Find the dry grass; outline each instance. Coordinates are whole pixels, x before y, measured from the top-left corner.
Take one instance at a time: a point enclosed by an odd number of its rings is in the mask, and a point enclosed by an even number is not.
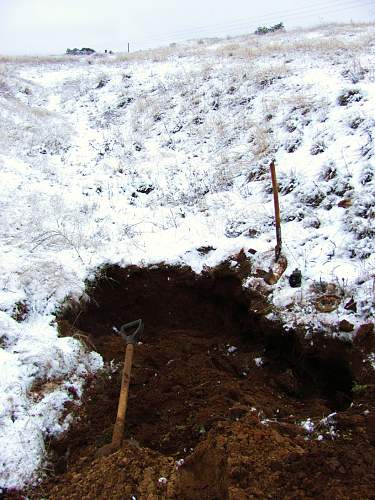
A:
[[[124,62],[145,61],[162,62],[166,61],[171,57],[176,55],[181,50],[178,46],[176,47],[167,46],[154,49],[139,51],[131,53],[121,53],[116,55],[116,57],[111,60],[104,60],[102,61],[104,64],[114,62]]]
[[[103,58],[99,62],[103,64],[114,64],[124,62],[141,62],[145,61],[160,62],[164,62],[174,58],[181,58],[193,56],[203,58],[211,58],[214,51],[210,50],[210,44],[208,40],[207,43],[203,44],[197,43],[195,44],[189,43],[171,44],[168,46],[152,49],[142,50],[131,53],[119,53],[110,59]],[[211,41],[211,45],[217,42]]]
[[[252,46],[249,39],[246,43],[234,42],[230,43],[217,48],[214,52],[216,56],[239,58],[247,60],[257,57],[257,52],[256,47]]]
[[[356,52],[367,48],[375,44],[375,35],[363,31],[367,28],[373,27],[375,23],[361,23],[359,24],[353,24],[337,25],[331,24],[314,28],[298,29],[283,33],[272,33],[265,36],[249,35],[237,38],[236,41],[232,41],[217,48],[214,52],[219,56],[240,58],[245,60],[277,54],[284,55],[295,52],[303,52],[329,54],[333,52],[342,50]],[[322,33],[320,37],[309,38],[308,34],[318,32]],[[344,39],[343,37],[348,34],[355,35],[351,40]]]
[[[289,113],[290,112],[295,112],[299,115],[307,118],[310,113],[313,112],[317,113],[320,117],[321,121],[324,121],[324,115],[325,117],[329,107],[329,104],[326,98],[320,98],[307,92],[296,92],[291,88],[288,93],[284,94],[282,102],[279,106],[280,106]]]
[[[257,43],[249,46],[241,44],[231,44],[218,49],[216,53],[220,56],[233,57],[244,59],[251,59],[274,55],[275,54],[286,54],[296,52],[320,52],[325,53],[339,50],[356,48],[353,43],[347,43],[336,38],[326,39],[304,39],[288,41],[288,39],[281,41],[278,40],[266,43],[261,43],[257,41]]]
[[[62,55],[55,56],[51,55],[43,56],[16,56],[0,55],[0,64],[15,64],[13,65],[22,64],[52,64],[73,63],[79,63],[81,58],[72,56]]]
[[[288,75],[290,69],[284,64],[280,65],[268,65],[258,70],[249,78],[253,79],[256,84],[261,87],[265,87],[272,84],[275,81],[284,77]]]
[[[251,130],[251,137],[250,135],[251,146],[250,148],[253,155],[252,161],[258,161],[262,159],[272,152],[274,148],[274,139],[271,130],[265,126],[257,124],[255,124]]]

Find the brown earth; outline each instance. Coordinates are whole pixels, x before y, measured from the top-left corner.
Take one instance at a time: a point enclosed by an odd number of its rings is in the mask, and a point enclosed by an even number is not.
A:
[[[375,499],[375,388],[373,370],[364,360],[363,334],[356,346],[317,335],[307,341],[301,333],[285,331],[252,311],[267,309],[265,301],[254,293],[243,291],[239,276],[224,265],[198,277],[189,268],[155,267],[146,269],[113,267],[104,270],[98,280],[89,287],[91,301],[84,311],[66,313],[59,323],[61,335],[78,335],[96,348],[112,368],[89,382],[82,406],[76,405],[74,393],[69,409],[76,415],[76,421],[69,432],[50,445],[53,471],[42,485],[26,494],[32,499],[229,499],[238,500],[250,498],[293,499],[309,498]],[[110,441],[117,408],[124,343],[112,329],[137,318],[144,319],[145,330],[140,343],[135,346],[124,443],[122,448],[108,457],[97,459],[94,452]],[[309,418],[316,426],[310,433],[300,424]],[[255,358],[262,358],[262,366],[257,366]]]

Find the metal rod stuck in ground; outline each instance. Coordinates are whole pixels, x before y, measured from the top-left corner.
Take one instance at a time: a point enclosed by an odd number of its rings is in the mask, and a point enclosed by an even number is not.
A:
[[[278,187],[276,175],[275,163],[274,159],[270,164],[270,168],[272,181],[272,185],[274,204],[275,215],[276,233],[276,238],[275,257],[276,263],[280,257],[282,246],[281,230],[280,217],[280,212],[278,194]]]

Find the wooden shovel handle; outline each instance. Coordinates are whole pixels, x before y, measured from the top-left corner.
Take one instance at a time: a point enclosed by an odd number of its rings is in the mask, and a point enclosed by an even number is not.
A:
[[[116,420],[114,427],[112,439],[112,448],[120,448],[123,438],[125,422],[125,417],[126,413],[130,379],[132,363],[134,349],[134,345],[130,343],[126,348],[125,355],[124,368],[122,374],[121,388],[120,392],[118,408]]]

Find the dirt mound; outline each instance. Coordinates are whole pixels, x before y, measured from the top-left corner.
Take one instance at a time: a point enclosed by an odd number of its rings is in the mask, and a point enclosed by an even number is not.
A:
[[[363,439],[335,441],[305,441],[306,437],[296,425],[275,423],[264,426],[254,412],[249,411],[238,420],[220,422],[212,429],[184,461],[144,448],[130,441],[126,441],[122,449],[107,458],[93,459],[90,453],[71,465],[65,474],[56,476],[40,490],[39,494],[30,498],[71,499],[75,500],[96,498],[131,499],[216,499],[281,498],[290,499],[311,498],[374,499],[373,480],[374,452]]]
[[[295,332],[287,333],[251,311],[259,308],[260,297],[242,290],[240,278],[226,266],[197,276],[189,269],[163,266],[148,269],[111,267],[90,287],[91,302],[83,312],[66,314],[60,322],[61,334],[84,337],[102,354],[110,369],[90,382],[82,406],[73,403],[67,410],[76,413],[76,421],[69,432],[52,444],[54,473],[39,489],[27,493],[30,498],[129,498],[230,499],[262,498],[374,498],[372,469],[375,463],[372,385],[367,378],[365,389],[352,395],[354,380],[364,368],[360,351],[351,346],[322,337],[307,342]],[[123,448],[107,458],[95,459],[95,451],[110,441],[116,415],[124,348],[124,343],[112,328],[138,318],[144,319],[145,329],[141,342],[135,348]]]

